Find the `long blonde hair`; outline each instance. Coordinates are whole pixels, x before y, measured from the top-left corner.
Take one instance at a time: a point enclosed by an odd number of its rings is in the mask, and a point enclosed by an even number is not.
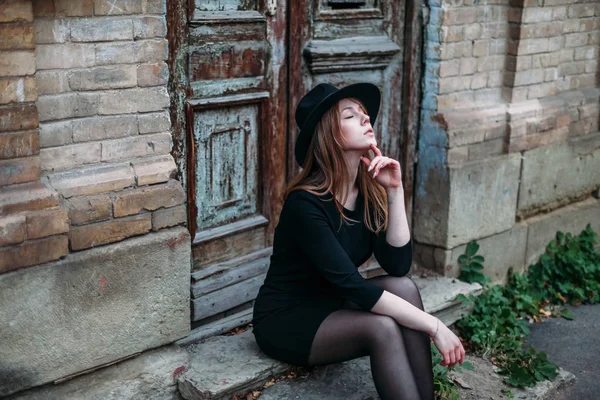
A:
[[[341,115],[336,103],[322,117],[318,124],[308,149],[303,168],[299,174],[291,180],[286,191],[286,196],[290,193],[297,190],[305,190],[317,196],[323,197],[329,192],[332,196],[336,207],[345,223],[351,223],[350,219],[343,214],[343,205],[348,197],[348,193],[341,193],[344,187],[344,182],[350,178],[349,167],[341,143],[343,139],[340,126]],[[364,218],[365,226],[371,231],[376,233],[386,229],[388,221],[387,200],[387,195],[384,189],[370,178],[362,161],[357,172],[357,182],[364,199]],[[357,99],[350,99],[360,105],[364,112],[364,107]],[[342,194],[342,202],[337,200],[336,194]],[[373,212],[369,212],[371,207]]]

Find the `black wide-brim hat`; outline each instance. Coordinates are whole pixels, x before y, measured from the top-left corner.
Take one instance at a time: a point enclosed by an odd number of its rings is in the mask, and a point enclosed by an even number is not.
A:
[[[360,101],[366,109],[368,115],[373,126],[380,108],[381,94],[377,86],[370,83],[362,83],[352,84],[339,89],[329,84],[321,83],[309,91],[300,101],[296,109],[295,116],[296,123],[300,129],[295,146],[295,158],[299,165],[303,166],[309,146],[314,135],[316,127],[322,116],[334,105],[341,100],[347,98],[354,98]]]

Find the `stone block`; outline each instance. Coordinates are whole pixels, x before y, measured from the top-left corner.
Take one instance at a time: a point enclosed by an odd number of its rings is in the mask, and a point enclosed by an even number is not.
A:
[[[73,19],[71,22],[71,32],[70,37],[72,42],[100,42],[126,40],[133,40],[133,23],[130,19],[103,17],[96,17],[94,18],[89,18]]]
[[[33,50],[20,50],[16,51],[12,51],[4,52],[0,60],[0,76],[16,76],[33,75],[36,71],[36,57]]]
[[[69,19],[39,19],[39,18],[34,21],[35,31],[35,42],[38,44],[47,44],[66,43],[69,39],[70,30]]]
[[[149,40],[141,40],[133,42],[117,43],[100,43],[96,44],[96,65],[119,64],[146,63],[165,61],[168,56],[167,50],[168,43],[166,39],[153,39]]]
[[[25,21],[33,21],[33,15],[31,2],[22,0],[4,0],[2,4],[2,8],[0,10],[0,23],[10,22]]]
[[[159,111],[169,106],[171,102],[165,86],[153,87],[101,92],[99,99],[98,113],[104,115],[141,112]]]
[[[99,105],[99,93],[89,92],[87,93],[68,93],[53,95],[40,96],[36,104],[39,112],[40,121],[47,121],[90,116],[98,113]]]
[[[12,78],[0,79],[0,105],[12,103],[34,102],[37,98],[36,78],[30,77],[19,77],[17,78]]]
[[[116,7],[114,2],[110,0],[96,0],[94,3],[94,11],[95,15],[120,15],[141,14],[143,10],[143,4],[145,1],[140,2],[139,0],[122,0],[118,3],[118,7]]]
[[[545,53],[549,51],[550,47],[550,39],[546,38],[536,38],[532,39],[525,39],[520,41],[519,44],[518,55],[524,55],[541,53]]]
[[[69,209],[68,213],[71,225],[75,226],[88,224],[92,222],[96,222],[108,220],[112,217],[112,203],[110,197],[107,195],[99,195],[97,196],[85,196],[70,198],[65,201],[65,206]]]
[[[512,154],[479,161],[470,161],[461,165],[448,167],[446,177],[440,174],[436,179],[424,180],[417,192],[415,207],[414,237],[419,242],[449,249],[467,243],[471,240],[488,236],[508,230],[513,226],[515,220],[520,164],[520,154]]]
[[[69,223],[67,209],[56,207],[58,208],[45,209],[45,210],[29,212],[26,214],[27,236],[28,240],[40,238],[68,232],[69,230]]]
[[[486,141],[480,143],[469,145],[469,160],[479,160],[487,157],[499,155],[504,153],[504,138],[495,139]]]
[[[77,70],[69,72],[68,77],[69,86],[71,90],[76,91],[125,88],[136,86],[137,77],[135,65],[120,65],[118,66],[95,67],[83,70]]]
[[[102,143],[102,161],[113,161],[139,157],[164,155],[169,154],[171,146],[171,137],[169,133],[158,133],[128,138],[108,140]]]
[[[82,142],[118,138],[129,136],[136,136],[138,132],[137,119],[135,115],[121,115],[123,116],[99,117],[94,117],[75,120],[72,124],[73,128],[73,140],[76,142]]]
[[[133,167],[136,179],[136,185],[141,186],[165,182],[174,176],[177,167],[171,155],[167,155],[154,158],[146,158],[139,160],[135,160],[131,162],[132,167]]]
[[[32,0],[33,9],[33,13],[35,17],[52,17],[55,15],[55,11],[54,2],[52,1],[49,2],[45,0]]]
[[[39,157],[35,156],[30,157],[6,160],[0,161],[0,187],[3,186],[34,181],[38,181],[40,174],[40,164]]]
[[[179,182],[172,180],[163,185],[154,185],[142,188],[125,190],[114,194],[113,201],[113,214],[115,218],[120,217],[137,214],[143,211],[153,211],[162,208],[167,208],[176,206],[183,203],[185,198],[185,194]]]
[[[165,85],[168,81],[169,71],[166,63],[159,63],[157,64],[142,64],[137,67],[137,85],[141,87],[156,86],[161,86]]]
[[[25,223],[25,215],[8,215],[10,216],[0,217],[0,246],[4,246],[8,245],[22,243],[25,239],[26,226]]]
[[[67,145],[73,143],[73,130],[72,121],[68,120],[69,121],[49,122],[40,123],[39,133],[40,141],[40,147],[43,148]]]
[[[22,268],[53,261],[65,256],[68,254],[68,240],[66,234],[37,240],[26,241],[18,245],[0,248],[0,274]],[[6,310],[8,299],[4,299],[0,298],[0,305]],[[2,389],[8,382],[5,380],[0,387],[0,394],[2,394]],[[5,373],[7,372],[7,366],[2,368]],[[5,357],[2,362],[6,362]],[[4,292],[8,289],[3,288]],[[2,377],[6,379],[6,375]]]
[[[55,173],[48,176],[49,184],[65,198],[69,198],[75,196],[92,195],[122,189],[128,187],[133,186],[135,182],[133,171],[131,167],[128,163],[122,163],[120,164],[98,165],[85,168],[80,168],[76,170]]]
[[[442,61],[440,64],[439,76],[443,78],[445,77],[454,76],[458,75],[459,73],[460,60],[452,60],[448,61]]]
[[[93,15],[93,0],[54,0],[55,8],[55,12],[57,17],[88,17]]]
[[[69,70],[50,70],[48,71],[36,71],[35,77],[37,84],[38,95],[56,94],[70,91],[67,77]]]
[[[14,105],[0,106],[0,132],[5,131],[15,131],[37,129],[38,127],[38,111],[35,104],[16,104]]]
[[[55,171],[73,168],[87,164],[96,163],[101,161],[101,143],[91,143],[68,145],[41,149],[40,156],[41,167],[43,171]]]
[[[186,208],[184,204],[178,206],[165,209],[160,209],[152,212],[152,230],[154,231],[174,226],[185,224],[187,220],[187,213]]]
[[[568,7],[568,17],[572,19],[579,18],[589,17],[593,17],[595,12],[595,5],[590,3],[591,4],[573,4]]]
[[[133,24],[134,40],[156,38],[165,38],[167,31],[166,22],[164,17],[148,16],[142,16],[133,18]]]
[[[577,47],[584,46],[587,44],[588,40],[588,34],[586,33],[576,33],[572,34],[569,34],[565,35],[565,47]]]
[[[38,130],[28,130],[30,131],[6,132],[0,132],[0,159],[7,159],[30,156],[38,154],[40,148]]]
[[[561,143],[557,143],[527,151],[523,154],[524,158],[519,191],[519,197],[518,212],[520,216],[527,216],[539,209],[554,208],[553,204],[558,204],[591,192],[600,185],[600,137],[600,133]]]
[[[84,68],[94,66],[95,60],[95,51],[92,44],[41,44],[36,46],[35,59],[35,65],[38,70],[76,68]]]
[[[443,25],[461,25],[475,23],[477,20],[477,7],[459,7],[457,8],[450,8],[445,11],[443,21]]]
[[[164,0],[148,0],[142,3],[142,5],[144,14],[157,14],[164,15],[166,12],[166,1]]]
[[[171,127],[170,116],[168,111],[163,111],[156,113],[152,113],[142,114],[138,115],[138,129],[140,134],[155,133],[160,132],[169,131]]]
[[[0,395],[4,396],[29,387],[41,385],[81,371],[103,365],[140,352],[170,343],[188,334],[190,325],[189,315],[190,237],[183,227],[149,234],[112,245],[71,254],[62,260],[48,265],[24,269],[0,276],[0,319],[7,322],[0,335],[1,368],[4,372],[0,387]],[[82,392],[81,380],[100,382],[105,395],[97,398],[124,398],[129,389],[115,393],[115,387],[105,379],[96,380],[97,374],[85,376],[66,384],[79,391],[68,398],[88,397],[89,391]],[[114,367],[111,377],[125,379],[128,375],[126,365],[132,362],[145,367],[150,360],[143,356]],[[172,385],[174,369],[157,385],[144,380],[132,386],[143,385],[148,389]],[[125,398],[152,398],[156,393],[149,391],[147,396]],[[149,364],[167,361],[161,356]],[[106,378],[109,369],[97,373]],[[45,398],[42,391],[39,398]]]
[[[35,49],[35,37],[33,24],[29,22],[16,22],[12,23],[8,23],[0,24],[0,37],[2,37],[2,41],[0,41],[0,50],[8,50],[31,49]]]
[[[0,192],[0,216],[17,213],[24,211],[38,210],[58,206],[58,196],[56,192],[47,188],[47,187],[38,181],[18,185],[14,185],[7,188],[3,188]]]
[[[555,236],[558,231],[565,233],[569,232],[574,235],[578,235],[585,228],[588,223],[591,224],[593,230],[600,235],[600,201],[595,198],[590,198],[585,201],[573,204],[556,210],[550,213],[530,218],[526,220],[528,227],[527,247],[526,256],[526,265],[528,266],[538,261],[539,256],[545,252],[546,247],[550,241],[555,239]]]
[[[144,234],[151,230],[151,214],[143,214],[130,217],[116,219],[72,228],[69,233],[70,250],[76,251],[86,249],[120,241],[127,238]]]

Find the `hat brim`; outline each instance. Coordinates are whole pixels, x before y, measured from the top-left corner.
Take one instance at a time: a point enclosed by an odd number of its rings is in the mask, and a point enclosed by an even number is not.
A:
[[[300,129],[295,146],[295,157],[298,164],[303,166],[310,143],[317,125],[323,115],[334,105],[341,100],[347,98],[355,98],[363,104],[370,118],[371,124],[374,125],[380,108],[381,96],[380,90],[376,85],[369,83],[357,83],[344,87],[324,98],[320,102],[307,117],[303,125]]]

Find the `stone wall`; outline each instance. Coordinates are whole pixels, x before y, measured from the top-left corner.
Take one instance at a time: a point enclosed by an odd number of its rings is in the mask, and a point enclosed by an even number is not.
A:
[[[103,0],[6,0],[0,6],[0,319],[5,322],[0,334],[0,396],[81,372],[181,338],[189,332],[190,237],[186,229],[185,197],[180,183],[173,178],[176,167],[172,157],[169,107],[165,0],[135,0],[118,2]]]
[[[417,258],[425,266],[453,276],[459,274],[456,260],[469,241],[478,240],[486,260],[486,272],[497,281],[503,281],[510,265],[519,270],[535,261],[555,232],[560,230],[578,233],[589,223],[600,233],[600,205],[596,191],[600,185],[600,143],[599,120],[600,78],[598,66],[600,37],[600,4],[592,1],[556,0],[493,0],[477,2],[471,0],[433,1],[425,9],[426,19],[425,70],[417,171],[414,228]],[[570,215],[577,210],[576,223],[563,224],[563,215]],[[543,236],[537,227],[543,218],[546,231]]]

